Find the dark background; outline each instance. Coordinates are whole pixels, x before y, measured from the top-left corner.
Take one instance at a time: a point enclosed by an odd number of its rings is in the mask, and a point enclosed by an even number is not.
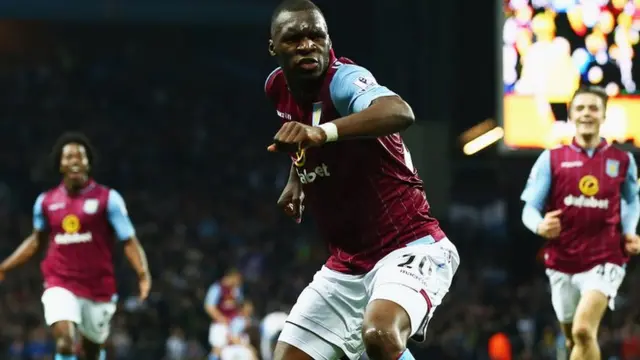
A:
[[[59,180],[50,172],[45,158],[57,136],[65,130],[85,130],[100,150],[96,178],[122,192],[148,255],[155,280],[153,295],[144,307],[135,306],[136,283],[132,272],[118,260],[121,305],[114,322],[111,355],[120,359],[162,359],[167,338],[185,343],[189,350],[182,359],[200,359],[206,350],[207,315],[201,310],[205,290],[227,266],[238,266],[246,273],[246,293],[256,304],[258,319],[278,304],[291,305],[326,257],[324,245],[317,240],[310,218],[298,227],[282,216],[274,205],[288,174],[288,159],[268,154],[264,149],[280,124],[262,92],[264,81],[276,64],[267,54],[268,22],[276,1],[69,1],[26,1],[0,2],[0,64],[0,254],[9,254],[30,231],[32,202],[41,191]],[[426,345],[412,345],[417,359],[486,359],[487,338],[501,330],[511,337],[515,358],[552,359],[557,335],[543,271],[535,258],[541,242],[521,226],[519,194],[536,155],[499,157],[494,146],[472,157],[463,156],[457,136],[477,123],[496,116],[496,8],[488,1],[327,1],[316,2],[325,13],[336,52],[370,69],[379,81],[404,97],[415,110],[420,123],[405,135],[436,215],[461,252],[462,264],[450,294],[432,322]],[[40,278],[35,260],[10,274],[0,288],[0,338],[7,358],[46,359],[38,352],[51,346],[42,323]],[[633,338],[637,310],[623,305],[603,326],[605,353],[618,354],[624,341]],[[620,297],[633,305],[638,301],[631,275]]]

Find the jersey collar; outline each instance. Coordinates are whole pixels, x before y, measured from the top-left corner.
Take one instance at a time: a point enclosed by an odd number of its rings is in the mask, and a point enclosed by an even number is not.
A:
[[[86,193],[93,189],[96,185],[96,183],[94,179],[93,178],[89,178],[86,183],[84,187],[76,194],[81,195]],[[60,189],[66,193],[68,193],[68,192],[64,184],[64,182],[61,182],[59,186]]]
[[[599,151],[604,149],[608,147],[609,145],[605,138],[601,138],[601,140],[599,144],[594,148],[595,151]],[[575,136],[572,140],[570,147],[571,146],[575,151],[582,152],[586,150],[587,149],[582,148],[577,142]]]

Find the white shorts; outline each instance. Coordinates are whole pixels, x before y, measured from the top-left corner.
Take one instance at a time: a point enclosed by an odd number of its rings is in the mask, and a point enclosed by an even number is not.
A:
[[[281,332],[285,325],[288,314],[284,312],[273,312],[264,318],[261,324],[261,336],[260,349],[262,360],[271,360],[273,356],[273,346],[272,346],[276,336]]]
[[[220,360],[252,360],[257,359],[253,351],[249,347],[242,345],[232,345],[226,346],[222,349],[220,356]]]
[[[557,317],[560,323],[572,323],[581,294],[590,290],[598,290],[609,298],[609,306],[613,311],[615,298],[618,290],[625,276],[626,272],[624,267],[610,263],[606,263],[595,267],[587,271],[576,274],[568,274],[547,268],[546,273],[550,281],[552,304]]]
[[[209,343],[212,347],[217,348],[222,348],[229,344],[229,328],[227,324],[221,323],[214,323],[210,325],[209,334]]]
[[[103,344],[109,336],[110,330],[110,321],[116,311],[116,303],[112,302],[97,302],[76,296],[70,291],[61,287],[53,287],[45,290],[41,298],[43,304],[45,321],[48,326],[60,321],[70,321],[76,324],[81,334],[92,342],[99,344]]]
[[[336,272],[324,267],[316,273],[312,281],[303,291],[292,309],[279,339],[300,349],[316,360],[335,360],[345,355],[350,359],[358,359],[365,351],[361,333],[366,306],[373,300],[382,299],[393,301],[405,309],[411,320],[411,336],[424,334],[429,319],[448,291],[460,260],[455,246],[446,238],[436,243],[428,236],[389,254],[378,262],[372,270],[364,275],[350,275]]]

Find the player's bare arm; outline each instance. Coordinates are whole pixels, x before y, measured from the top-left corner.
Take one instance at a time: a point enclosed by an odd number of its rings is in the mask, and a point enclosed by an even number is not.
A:
[[[293,164],[292,164],[288,181],[284,189],[277,202],[278,206],[282,208],[286,214],[292,218],[297,222],[300,223],[304,207],[304,194],[302,185]]]
[[[145,252],[142,246],[136,236],[133,236],[124,242],[124,251],[125,255],[138,277],[139,283],[140,299],[145,300],[148,296],[151,286],[151,277]]]
[[[640,202],[637,195],[631,197],[629,202],[623,199],[621,207],[621,213],[623,232],[625,243],[625,252],[629,255],[640,255],[640,236],[636,234],[637,224],[638,223],[637,219],[640,212]]]
[[[0,280],[4,279],[4,274],[9,271],[27,262],[38,250],[42,241],[46,241],[44,233],[35,229],[28,237],[24,239],[20,246],[6,259],[0,264]]]
[[[317,147],[329,142],[359,138],[381,137],[400,132],[406,129],[414,123],[415,117],[410,106],[398,96],[386,96],[374,100],[370,106],[362,111],[316,126],[311,126],[292,121],[284,123],[274,137],[274,143],[269,147],[269,151],[283,151],[284,147],[279,144],[295,144],[302,148]]]
[[[108,219],[118,238],[124,245],[124,253],[128,261],[136,273],[138,278],[140,295],[141,300],[146,299],[149,293],[151,285],[151,277],[145,252],[136,235],[133,225],[129,216],[125,202],[121,195],[115,189],[110,189],[109,198],[107,209]]]
[[[400,132],[406,129],[415,122],[415,116],[409,104],[398,96],[387,96],[374,99],[369,107],[361,111],[335,120],[331,123],[335,125],[339,139],[349,139],[365,137],[381,137]]]
[[[9,257],[0,264],[0,281],[4,277],[4,273],[27,262],[36,252],[39,249],[41,242],[46,241],[47,230],[45,217],[42,212],[42,204],[44,197],[43,193],[39,195],[35,202],[33,208],[33,231]]]

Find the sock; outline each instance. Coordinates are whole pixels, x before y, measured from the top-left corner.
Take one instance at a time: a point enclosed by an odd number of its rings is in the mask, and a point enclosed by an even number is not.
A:
[[[99,360],[106,360],[107,358],[106,354],[106,350],[104,349],[103,348],[100,352],[99,356]]]
[[[77,359],[76,355],[68,355],[56,354],[54,358],[54,360],[77,360]]]
[[[415,360],[415,359],[409,350],[410,349],[406,349],[398,358],[397,360]]]

